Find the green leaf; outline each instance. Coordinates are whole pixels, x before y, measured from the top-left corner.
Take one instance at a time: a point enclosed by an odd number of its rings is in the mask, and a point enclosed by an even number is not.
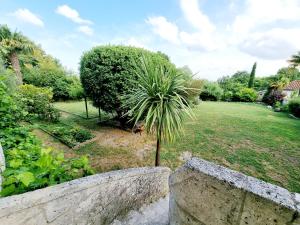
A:
[[[17,179],[23,183],[26,187],[32,182],[36,180],[35,179],[34,175],[30,172],[24,172],[20,173],[18,176],[17,174]]]
[[[10,160],[9,163],[10,167],[15,168],[17,168],[21,166],[23,162],[22,160],[18,159],[12,159],[14,160]]]
[[[3,189],[0,193],[1,196],[3,197],[8,196],[15,192],[15,188],[16,189],[14,184],[10,185],[4,188]]]

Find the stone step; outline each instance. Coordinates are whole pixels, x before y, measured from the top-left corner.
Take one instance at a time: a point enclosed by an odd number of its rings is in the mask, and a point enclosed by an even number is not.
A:
[[[149,205],[146,205],[137,210],[130,211],[126,217],[127,218],[125,218],[121,220],[116,220],[110,225],[168,225],[169,223],[169,196],[166,197],[161,199]]]

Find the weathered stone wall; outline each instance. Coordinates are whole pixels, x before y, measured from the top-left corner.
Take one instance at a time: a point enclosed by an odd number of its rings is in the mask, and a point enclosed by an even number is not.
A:
[[[170,225],[196,224],[203,225],[296,225],[300,224],[299,214],[300,210],[300,199],[299,194],[291,193],[285,189],[259,180],[225,168],[203,160],[193,158],[182,167],[172,174],[169,181],[170,189]]]
[[[147,168],[131,169],[99,174],[79,179],[73,181],[23,194],[0,199],[0,225],[42,225],[46,224],[59,225],[77,225],[110,224],[115,218],[120,218],[130,210],[138,209],[143,205],[157,200],[168,194],[168,180],[170,172],[169,168],[156,167],[158,168]]]

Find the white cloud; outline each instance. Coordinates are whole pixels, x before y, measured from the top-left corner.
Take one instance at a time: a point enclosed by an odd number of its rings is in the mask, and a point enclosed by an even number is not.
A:
[[[217,49],[216,41],[209,35],[198,32],[193,33],[181,32],[180,33],[180,38],[182,42],[185,46],[191,50],[210,51]]]
[[[195,30],[194,32],[188,32],[178,28],[176,24],[169,21],[163,16],[155,17],[148,18],[147,22],[152,25],[153,31],[157,34],[162,38],[174,44],[179,44],[186,47],[191,50],[202,51],[212,51],[220,47],[220,41],[217,41],[215,33],[216,27],[209,19],[200,9],[197,0],[180,0],[181,8],[183,12],[185,17]]]
[[[56,8],[56,13],[57,13],[64,16],[69,19],[76,23],[81,24],[93,24],[93,22],[89,20],[83,19],[81,18],[79,14],[76,10],[71,8],[67,5],[60,5],[62,6],[58,6],[57,10]]]
[[[92,36],[94,34],[94,30],[88,26],[79,26],[78,29],[78,31],[85,34],[85,35]]]
[[[13,14],[18,20],[25,22],[30,23],[37,26],[42,27],[44,26],[44,24],[42,20],[36,15],[29,10],[25,8],[24,9],[20,9],[16,10]]]
[[[274,29],[268,30],[264,32],[256,32],[252,34],[249,34],[248,38],[245,39],[240,45],[240,49],[245,52],[251,55],[266,59],[287,59],[291,55],[298,49],[300,49],[300,44],[299,40],[300,34],[300,29],[289,29],[278,28]]]
[[[299,38],[300,30],[299,26],[300,20],[300,0],[263,0],[265,1],[257,0],[247,0],[244,11],[237,15],[231,27],[231,29],[233,36],[231,40],[231,44],[238,46],[240,50],[257,57],[271,60],[288,58],[292,53],[297,51],[300,47]]]
[[[176,25],[176,24],[170,22],[164,17],[161,16],[157,17],[150,17],[145,21],[153,26],[153,31],[164,39],[173,43],[177,44],[179,43],[178,36],[178,28]]]
[[[144,43],[141,43],[143,42],[134,37],[130,37],[127,41],[126,39],[125,45],[137,47],[142,48],[148,49],[148,47],[146,47]]]
[[[185,17],[189,23],[195,27],[195,28],[204,33],[210,33],[214,31],[215,31],[216,27],[215,26],[209,19],[200,9],[198,2],[198,0],[180,0],[180,5]]]
[[[247,33],[254,29],[264,25],[282,21],[300,21],[300,1],[298,0],[247,0],[244,12],[237,16],[233,24],[233,31],[238,33],[243,34]]]

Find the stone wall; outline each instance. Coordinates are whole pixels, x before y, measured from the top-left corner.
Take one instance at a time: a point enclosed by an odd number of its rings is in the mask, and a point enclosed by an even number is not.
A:
[[[259,180],[225,168],[203,160],[193,158],[182,167],[172,174],[169,180],[170,190],[170,224],[174,225],[185,224],[214,225],[295,225],[300,225],[299,213],[300,211],[300,199],[299,194],[291,193],[285,189]]]
[[[78,225],[109,224],[115,219],[121,218],[130,210],[139,209],[143,204],[148,204],[161,198],[168,194],[168,180],[170,172],[169,168],[156,167],[158,168],[144,168],[123,170],[100,174],[95,175],[75,180],[65,183],[23,194],[0,199],[0,225],[42,225],[46,224],[59,225]]]

